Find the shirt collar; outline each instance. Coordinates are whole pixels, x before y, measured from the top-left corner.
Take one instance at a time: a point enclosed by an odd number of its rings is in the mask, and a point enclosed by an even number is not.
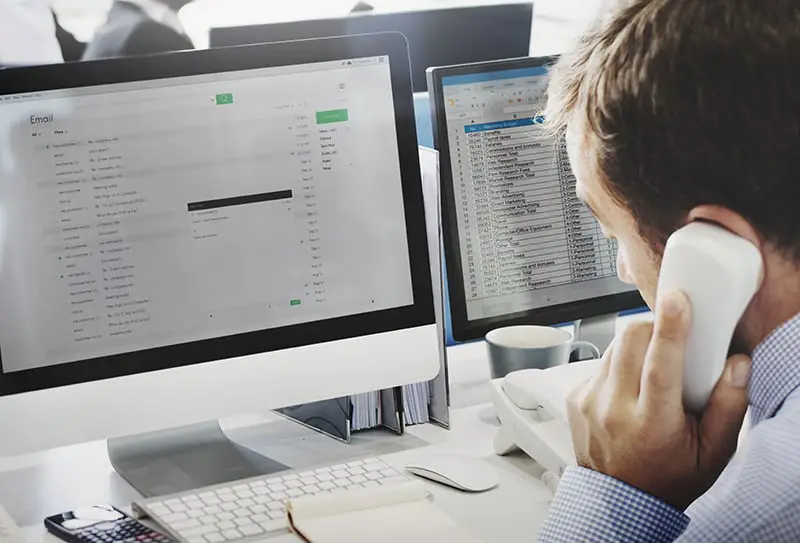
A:
[[[164,3],[159,0],[124,0],[125,2],[136,5],[140,8],[152,19],[171,28],[182,35],[186,35],[185,30],[178,16],[177,12]]]
[[[800,313],[775,330],[757,346],[753,353],[753,363],[749,391],[749,402],[753,410],[753,423],[755,424],[774,415],[791,393],[800,387]]]

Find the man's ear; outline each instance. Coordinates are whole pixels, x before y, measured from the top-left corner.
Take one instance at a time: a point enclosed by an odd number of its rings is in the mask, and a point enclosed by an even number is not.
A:
[[[737,213],[725,207],[716,205],[705,204],[696,207],[691,210],[688,216],[688,222],[699,221],[712,222],[749,241],[761,252],[763,245],[763,240],[754,227],[743,217]]]

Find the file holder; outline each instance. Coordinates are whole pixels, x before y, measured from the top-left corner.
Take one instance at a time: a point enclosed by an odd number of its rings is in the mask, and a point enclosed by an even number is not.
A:
[[[439,375],[428,383],[429,394],[428,401],[429,421],[449,429],[449,388],[444,315],[445,311],[444,296],[443,249],[439,184],[439,164],[438,151],[420,146],[420,160],[431,265],[435,312],[439,339],[440,369]],[[353,434],[354,404],[355,397],[342,397],[279,409],[277,412],[292,420],[343,442],[349,442]],[[398,435],[404,433],[406,424],[404,410],[405,391],[402,386],[376,392],[379,409],[377,428],[384,428]]]

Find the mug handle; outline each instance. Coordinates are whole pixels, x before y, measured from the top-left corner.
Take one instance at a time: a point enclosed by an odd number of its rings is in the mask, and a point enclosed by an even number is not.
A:
[[[597,359],[601,358],[601,354],[599,349],[591,342],[578,340],[573,342],[571,348],[570,354],[581,348],[587,348],[592,351],[593,356]]]

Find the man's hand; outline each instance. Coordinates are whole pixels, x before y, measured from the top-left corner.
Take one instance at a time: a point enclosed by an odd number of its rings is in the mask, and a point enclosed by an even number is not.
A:
[[[739,355],[729,358],[724,374],[714,389],[705,412],[700,416],[685,412],[682,402],[683,365],[691,315],[690,303],[681,292],[666,293],[658,302],[655,323],[632,323],[605,354],[598,375],[575,391],[568,400],[570,425],[579,465],[601,472],[631,485],[683,510],[713,485],[735,451],[739,432],[747,407],[747,391],[751,362],[748,357]]]

